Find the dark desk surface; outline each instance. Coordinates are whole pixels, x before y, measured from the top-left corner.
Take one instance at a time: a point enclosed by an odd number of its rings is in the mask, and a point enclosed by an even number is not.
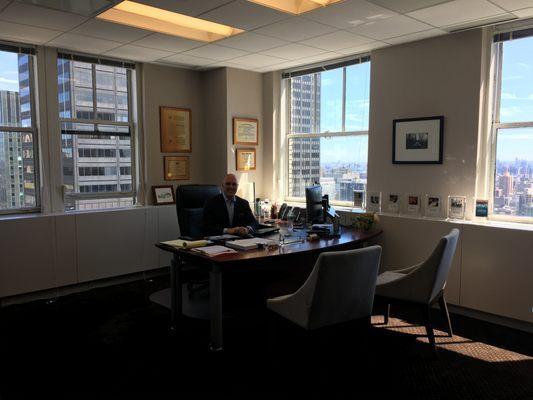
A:
[[[157,247],[163,250],[171,252],[185,258],[200,260],[204,260],[212,264],[217,264],[221,266],[225,264],[233,264],[241,262],[258,260],[264,260],[272,257],[283,258],[310,252],[314,252],[342,250],[350,247],[357,243],[362,243],[375,237],[382,233],[381,229],[367,232],[358,231],[346,228],[342,228],[340,237],[331,239],[322,239],[312,242],[307,240],[303,243],[297,243],[286,245],[278,249],[272,250],[264,249],[260,248],[251,250],[239,251],[236,253],[226,254],[214,257],[210,257],[185,249],[180,249],[161,243],[156,244]],[[279,238],[277,233],[273,235],[264,238]]]

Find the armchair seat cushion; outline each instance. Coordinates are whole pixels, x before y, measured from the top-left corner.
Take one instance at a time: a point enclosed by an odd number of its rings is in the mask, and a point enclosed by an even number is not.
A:
[[[383,273],[379,275],[378,275],[376,284],[377,286],[389,283],[405,276],[405,274],[392,271],[387,271]]]

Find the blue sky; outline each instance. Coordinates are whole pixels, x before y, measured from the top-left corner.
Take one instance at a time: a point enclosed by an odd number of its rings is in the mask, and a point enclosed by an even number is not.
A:
[[[13,53],[0,51],[0,90],[19,91],[18,76],[18,59],[17,54]]]
[[[533,121],[533,37],[521,39],[504,42],[504,52],[502,72],[502,82],[500,114],[501,123],[513,122]],[[510,161],[518,158],[533,161],[533,129],[528,128],[508,129],[500,132],[497,144],[497,159],[501,161]]]

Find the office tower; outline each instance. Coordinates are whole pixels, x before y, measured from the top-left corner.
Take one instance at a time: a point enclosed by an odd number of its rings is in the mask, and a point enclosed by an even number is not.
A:
[[[506,170],[502,176],[500,178],[500,187],[502,190],[503,196],[511,196],[513,193],[513,176],[511,175],[510,174],[508,170]]]
[[[310,74],[297,77],[291,79],[291,133],[318,133],[320,125],[320,89],[321,81],[320,74]],[[320,181],[320,138],[294,138],[289,141],[288,158],[289,165],[288,184],[288,193],[290,197],[303,197],[305,194],[305,187]]]
[[[93,72],[93,64],[59,58],[58,63],[58,95],[60,107],[60,118],[77,119],[79,123],[62,123],[62,154],[63,182],[68,192],[79,193],[94,193],[127,192],[132,190],[131,151],[129,136],[117,136],[114,132],[121,132],[117,126],[100,127],[99,131],[108,129],[111,134],[95,135],[95,128],[92,124],[80,123],[85,120],[96,119],[100,121],[121,122],[128,122],[128,92],[126,69],[96,64]],[[106,208],[133,204],[131,198],[115,199],[101,199],[67,201],[66,209],[83,209]],[[87,131],[86,135],[67,133],[71,130],[78,131]],[[96,99],[92,98],[96,93]]]

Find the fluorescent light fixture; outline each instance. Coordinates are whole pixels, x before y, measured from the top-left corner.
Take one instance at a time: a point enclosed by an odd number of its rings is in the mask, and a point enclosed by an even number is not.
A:
[[[200,41],[210,42],[232,36],[242,32],[243,30],[197,18],[184,15],[131,1],[124,1],[111,8],[97,16],[96,18],[116,23],[170,35],[178,36]]]
[[[332,4],[339,2],[344,0],[247,0],[254,3],[255,3],[278,10],[283,12],[290,13],[296,15],[300,14],[320,8],[326,7]]]

